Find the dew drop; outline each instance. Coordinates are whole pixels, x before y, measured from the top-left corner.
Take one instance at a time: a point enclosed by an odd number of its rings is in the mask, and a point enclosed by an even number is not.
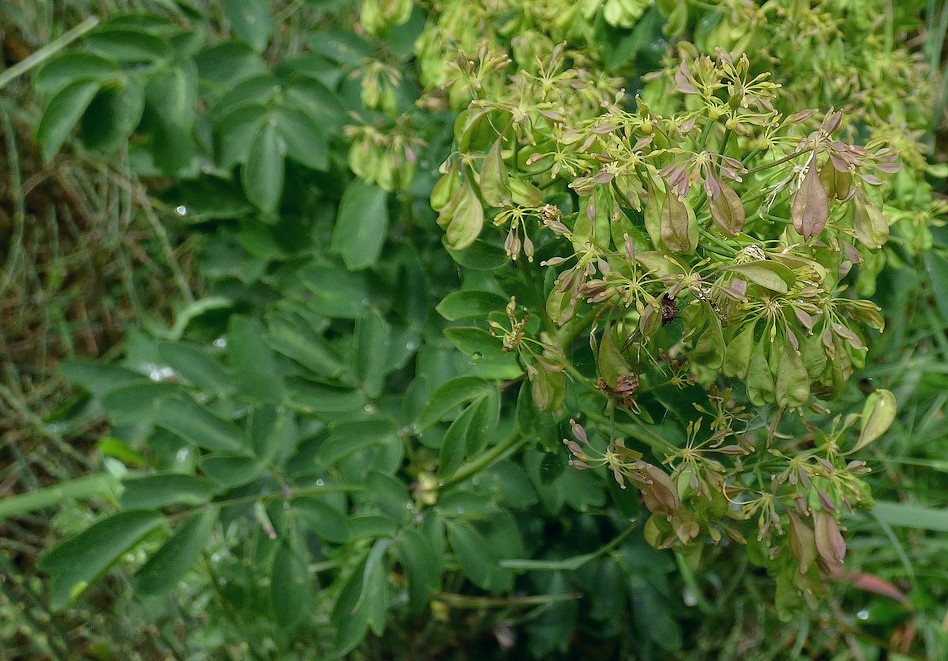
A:
[[[691,589],[685,588],[683,591],[683,600],[686,605],[690,607],[696,606],[698,602],[697,598],[695,594]]]
[[[184,205],[180,205],[176,207],[175,212],[180,216],[185,216],[187,213],[187,209]]]

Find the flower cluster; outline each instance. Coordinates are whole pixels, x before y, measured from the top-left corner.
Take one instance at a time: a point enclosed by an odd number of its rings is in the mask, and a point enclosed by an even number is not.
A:
[[[657,547],[701,548],[700,540],[748,540],[758,558],[805,595],[819,594],[821,573],[835,570],[845,551],[838,523],[840,514],[867,502],[863,465],[840,450],[855,418],[826,433],[810,421],[822,398],[836,397],[865,358],[867,329],[883,330],[883,320],[873,303],[846,296],[851,269],[882,249],[890,235],[881,203],[884,178],[898,170],[895,152],[885,145],[861,146],[843,139],[843,111],[782,113],[781,87],[753,69],[748,58],[725,53],[681,62],[675,74],[677,102],[670,113],[660,113],[640,98],[631,111],[614,79],[598,78],[572,64],[558,47],[531,72],[512,74],[499,95],[474,99],[456,122],[455,148],[431,197],[449,248],[459,251],[491,238],[490,225],[499,229],[507,255],[533,276],[534,300],[545,300],[534,331],[554,361],[521,358],[538,406],[554,412],[564,407],[563,380],[599,396],[583,410],[610,439],[607,449],[595,452],[582,425],[572,422],[574,440],[566,441],[578,468],[608,467],[620,484],[638,487],[651,514],[644,535]],[[529,325],[519,324],[507,308],[517,347],[530,345]],[[679,420],[680,440],[655,415],[663,408]],[[588,338],[592,361],[576,360],[578,338]],[[862,427],[879,418],[873,407],[864,413]],[[895,409],[888,393],[872,405]],[[625,447],[625,434],[646,448]]]

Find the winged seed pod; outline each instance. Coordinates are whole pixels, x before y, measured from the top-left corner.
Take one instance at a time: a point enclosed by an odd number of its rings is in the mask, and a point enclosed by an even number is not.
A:
[[[439,212],[447,206],[460,187],[459,165],[457,161],[453,161],[446,171],[433,188],[430,197],[430,203],[433,209]]]
[[[829,565],[837,565],[842,563],[845,557],[846,549],[846,544],[840,532],[837,522],[833,516],[825,511],[820,510],[814,513],[814,527],[816,548],[821,558]]]
[[[865,195],[857,194],[853,200],[853,226],[857,239],[868,248],[874,250],[881,248],[889,239],[889,227],[880,210],[865,199]]]
[[[736,192],[726,183],[718,179],[713,173],[709,173],[708,177],[713,183],[711,187],[713,194],[709,196],[709,206],[712,220],[716,228],[727,236],[733,237],[740,233],[744,226],[746,217],[744,206]]]
[[[848,198],[852,190],[852,175],[848,170],[844,171],[838,170],[834,165],[832,159],[828,159],[820,169],[819,173],[820,179],[829,197],[842,201]]]
[[[474,243],[481,231],[484,221],[484,216],[482,204],[469,184],[465,183],[459,192],[460,196],[456,205],[443,224],[442,219],[452,206],[450,202],[443,210],[437,221],[445,228],[445,245],[452,250],[464,250]]]
[[[479,183],[482,198],[488,207],[498,207],[510,201],[511,192],[507,182],[507,171],[501,154],[503,138],[501,134],[494,143],[488,152],[482,164]]]
[[[669,251],[679,253],[688,253],[694,250],[698,241],[698,228],[694,212],[686,201],[680,200],[666,181],[665,185],[666,191],[659,214],[659,221],[661,244]]]
[[[829,214],[829,199],[821,181],[816,166],[816,152],[814,151],[807,167],[807,171],[799,189],[793,199],[791,207],[791,218],[794,228],[807,240],[819,234],[825,228]]]

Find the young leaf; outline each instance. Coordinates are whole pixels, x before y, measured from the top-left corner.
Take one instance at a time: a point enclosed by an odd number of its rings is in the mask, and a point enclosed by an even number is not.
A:
[[[809,162],[807,171],[799,189],[794,196],[791,207],[791,219],[794,227],[805,239],[809,239],[819,234],[825,226],[829,215],[829,201],[827,193],[820,179],[816,164],[816,154],[814,153]]]
[[[165,522],[165,517],[157,511],[132,510],[117,513],[100,520],[82,532],[57,544],[40,558],[37,568],[51,575],[51,606],[54,611],[59,611],[75,598],[145,536]]]
[[[211,507],[194,514],[177,527],[174,533],[148,560],[134,576],[135,589],[143,594],[150,595],[162,594],[175,587],[197,560],[209,537],[218,516],[218,508]]]
[[[57,154],[73,128],[94,98],[102,83],[100,80],[86,80],[80,79],[65,86],[51,99],[44,110],[36,131],[36,139],[40,146],[43,160],[48,163]]]
[[[373,266],[377,263],[386,235],[388,224],[387,195],[385,190],[355,178],[347,187],[342,196],[331,243],[331,249],[342,256],[348,270],[360,270]]]

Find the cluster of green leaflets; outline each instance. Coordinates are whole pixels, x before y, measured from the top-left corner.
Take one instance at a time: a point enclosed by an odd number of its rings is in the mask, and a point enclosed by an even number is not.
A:
[[[148,15],[116,16],[36,73],[36,87],[50,97],[36,138],[51,160],[78,124],[85,148],[128,156],[133,172],[178,176],[162,194],[185,234],[204,246],[198,262],[208,296],[183,309],[173,328],[130,336],[123,366],[74,362],[64,369],[114,425],[100,447],[111,473],[16,499],[7,509],[45,507],[61,494],[107,500],[118,510],[78,529],[44,556],[55,609],[64,607],[117,562],[134,570],[133,585],[144,596],[183,589],[194,618],[206,616],[261,657],[273,650],[344,657],[371,635],[382,638],[391,619],[428,621],[502,602],[522,616],[525,644],[536,659],[567,650],[583,626],[627,646],[678,648],[684,633],[674,618],[668,547],[685,573],[733,540],[776,577],[780,616],[821,591],[846,554],[840,517],[869,500],[858,452],[885,432],[896,414],[894,396],[880,389],[867,396],[862,414],[832,419],[822,402],[839,394],[861,364],[883,317],[866,299],[881,264],[926,247],[925,232],[940,212],[923,177],[927,167],[915,135],[887,128],[888,116],[904,107],[910,130],[921,125],[924,94],[906,100],[919,78],[891,79],[875,70],[917,75],[911,55],[872,36],[878,23],[859,3],[721,2],[517,0],[367,1],[335,17],[308,1],[300,12],[307,37],[285,54],[276,45],[279,32],[263,0],[223,1],[233,39],[207,37],[199,11],[169,19]],[[764,50],[796,48],[806,34],[812,53],[784,53],[793,68],[778,66]],[[814,63],[860,76],[820,86]],[[902,12],[884,23],[898,34],[913,27]],[[414,645],[445,644],[432,624]],[[589,596],[589,609],[577,607],[576,592]],[[887,53],[892,67],[869,66]]]
[[[665,73],[657,73],[634,103],[592,60],[562,45],[534,55],[531,66],[496,67],[507,78],[471,88],[473,98],[455,124],[455,145],[431,198],[449,250],[463,251],[501,237],[508,256],[519,266],[527,294],[506,307],[506,321],[484,319],[504,350],[518,354],[537,406],[558,415],[593,420],[608,444],[589,444],[588,432],[574,421],[574,438],[566,441],[579,468],[603,466],[640,489],[652,514],[644,533],[655,547],[679,547],[698,558],[705,540],[748,539],[751,558],[773,570],[785,596],[798,592],[810,597],[822,590],[821,572],[836,572],[846,550],[837,526],[843,512],[868,504],[865,466],[849,456],[882,433],[894,416],[894,397],[883,390],[869,397],[861,419],[838,420],[829,431],[815,422],[825,412],[819,400],[836,397],[864,361],[869,330],[883,331],[884,322],[875,304],[847,295],[857,272],[860,289],[871,293],[893,222],[912,214],[882,211],[917,202],[899,195],[897,151],[909,138],[889,144],[879,113],[904,106],[907,89],[888,90],[883,99],[854,111],[810,110],[807,103],[849,99],[874,92],[850,81],[815,91],[812,78],[790,69],[788,89],[738,51],[731,55],[719,45],[755,50],[755,38],[772,44],[781,31],[768,16],[807,20],[782,2],[750,10],[745,2],[741,43],[732,43],[728,12],[718,16],[717,33],[696,35],[716,56],[702,56],[691,44],[679,43]],[[909,251],[934,218],[918,212],[898,236]],[[585,408],[568,410],[567,385],[600,394],[583,402]],[[870,125],[870,137],[864,146],[853,143],[859,125]],[[472,59],[467,70],[470,81],[481,69]],[[890,57],[911,64],[904,50],[896,50]],[[923,172],[915,171],[908,180],[924,184]],[[518,289],[493,283],[509,297]],[[782,32],[779,44],[799,44]],[[866,66],[847,61],[837,68]]]

